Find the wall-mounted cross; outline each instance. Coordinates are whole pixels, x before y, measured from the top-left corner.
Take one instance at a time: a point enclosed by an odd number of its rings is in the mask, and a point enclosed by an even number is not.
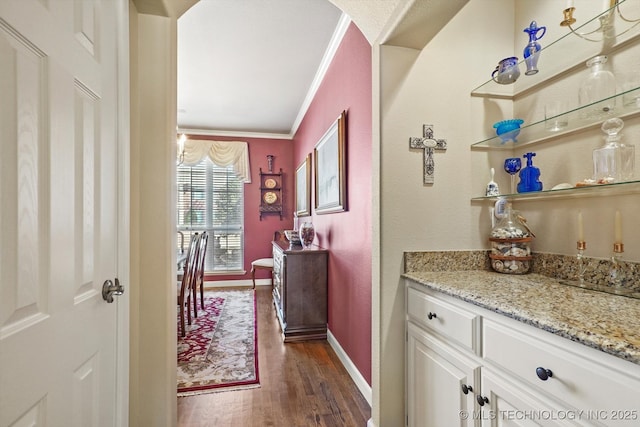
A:
[[[433,125],[429,124],[425,124],[423,127],[423,137],[410,137],[410,148],[419,149],[423,149],[423,160],[424,164],[423,171],[423,180],[424,184],[434,184],[434,173],[435,163],[433,157],[434,150],[446,150],[447,147],[445,139],[434,139],[433,130]]]

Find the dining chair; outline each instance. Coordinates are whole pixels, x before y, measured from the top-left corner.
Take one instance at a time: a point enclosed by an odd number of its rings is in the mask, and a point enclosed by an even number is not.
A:
[[[198,317],[197,302],[197,289],[200,288],[200,294],[201,308],[204,309],[204,281],[205,263],[208,239],[208,233],[204,230],[199,239],[194,277],[192,283],[194,317]]]
[[[178,295],[177,302],[179,310],[181,334],[182,338],[186,336],[185,316],[185,309],[187,313],[188,324],[191,325],[191,319],[190,302],[192,285],[196,271],[196,260],[200,237],[198,233],[194,233],[191,239],[185,261],[181,280],[179,283]]]
[[[182,270],[184,261],[186,259],[185,244],[185,237],[184,232],[178,230],[177,233],[179,237],[180,241],[179,250],[178,248],[176,252],[177,260],[177,266],[178,270]]]
[[[252,261],[251,266],[251,276],[253,285],[253,289],[255,289],[255,271],[259,269],[269,270],[271,275],[271,285],[273,288],[273,257],[267,258],[260,258]],[[281,231],[275,231],[273,240],[276,241],[283,240],[284,233]]]

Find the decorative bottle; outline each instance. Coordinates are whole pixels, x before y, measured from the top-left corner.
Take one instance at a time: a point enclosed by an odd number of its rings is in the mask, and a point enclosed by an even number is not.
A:
[[[612,72],[608,71],[605,67],[607,60],[607,56],[601,55],[588,60],[586,64],[589,69],[589,75],[582,83],[579,90],[579,103],[581,107],[585,107],[580,115],[584,118],[594,118],[603,117],[611,113],[615,106],[616,82],[615,78]]]
[[[621,142],[622,136],[620,132],[624,126],[624,122],[619,118],[612,118],[605,121],[601,127],[602,131],[606,134],[604,146],[593,151],[594,179],[597,183],[603,184],[628,181],[633,179],[634,172],[635,150],[633,145],[627,145]]]
[[[540,173],[540,169],[532,165],[532,158],[537,154],[530,152],[523,155],[523,157],[527,159],[527,163],[526,167],[522,169],[519,174],[520,180],[517,186],[517,192],[519,193],[537,191],[541,191],[543,187],[543,183],[539,181]]]
[[[305,249],[310,248],[312,244],[315,237],[315,230],[312,222],[307,221],[300,225],[299,234],[302,245]]]
[[[537,41],[545,35],[546,31],[546,26],[538,27],[536,21],[532,21],[529,26],[523,30],[529,37],[529,42],[525,47],[523,53],[527,69],[524,75],[532,75],[538,73],[537,65],[540,53],[541,46]],[[538,35],[541,31],[542,33]]]

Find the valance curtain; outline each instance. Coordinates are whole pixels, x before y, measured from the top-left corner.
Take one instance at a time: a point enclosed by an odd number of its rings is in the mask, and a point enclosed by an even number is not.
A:
[[[245,183],[251,183],[251,178],[248,145],[248,142],[234,141],[219,141],[186,139],[184,146],[184,152],[183,165],[188,166],[194,166],[208,156],[214,164],[222,167],[232,165],[239,179]]]

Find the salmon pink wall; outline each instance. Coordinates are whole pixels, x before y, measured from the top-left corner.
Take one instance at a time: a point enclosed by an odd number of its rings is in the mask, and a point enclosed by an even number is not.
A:
[[[244,268],[247,273],[243,276],[235,275],[207,275],[205,281],[220,281],[250,279],[251,262],[257,258],[271,257],[271,241],[276,230],[292,229],[293,223],[292,213],[294,208],[294,181],[295,171],[293,167],[293,144],[291,140],[260,138],[201,136],[193,136],[198,139],[245,141],[249,144],[249,151],[252,182],[244,186],[245,205],[244,209],[245,243]],[[263,220],[259,218],[260,193],[260,167],[264,172],[268,171],[267,158],[268,154],[274,155],[273,170],[277,172],[282,167],[284,178],[283,198],[285,207],[282,221],[277,214],[263,215]],[[265,270],[256,270],[256,279],[263,278],[270,278],[269,272]]]
[[[371,47],[358,28],[352,23],[345,36],[311,105],[294,138],[294,165],[300,165],[308,153],[312,153],[315,144],[324,134],[344,109],[347,113],[346,123],[347,181],[348,212],[319,215],[312,211],[312,219],[317,235],[315,243],[329,250],[329,329],[368,383],[371,384],[371,300],[372,184],[371,176],[372,164],[372,102]],[[312,189],[312,206],[314,195]]]

